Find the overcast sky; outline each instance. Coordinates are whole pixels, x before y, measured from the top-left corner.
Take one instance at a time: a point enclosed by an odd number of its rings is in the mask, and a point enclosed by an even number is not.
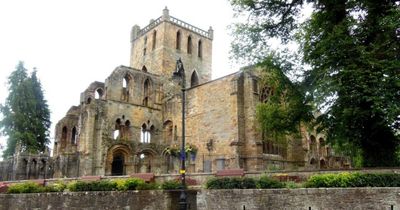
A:
[[[70,106],[79,104],[80,93],[86,89],[91,82],[96,81],[104,82],[105,78],[119,65],[129,66],[130,46],[130,30],[133,25],[137,24],[142,28],[148,24],[150,20],[160,17],[165,6],[169,9],[170,15],[207,31],[210,25],[214,29],[213,52],[213,79],[236,71],[239,68],[230,66],[228,55],[231,40],[228,34],[227,26],[233,22],[232,18],[233,14],[232,9],[227,0],[113,0],[1,0],[0,8],[0,103],[4,103],[8,94],[6,82],[8,77],[15,67],[19,60],[24,61],[27,68],[31,71],[33,67],[37,67],[38,72],[51,113],[52,126],[51,131],[51,138],[54,138],[54,126],[66,113]],[[5,137],[0,138],[0,144],[5,145]]]

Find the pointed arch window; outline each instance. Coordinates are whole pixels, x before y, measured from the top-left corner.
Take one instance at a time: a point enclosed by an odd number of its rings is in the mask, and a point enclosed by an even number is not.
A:
[[[150,95],[151,88],[151,84],[149,79],[146,79],[144,83],[143,96],[144,96],[143,99],[143,104],[144,106],[148,106],[148,103]]]
[[[72,130],[71,141],[71,143],[75,145],[77,142],[77,130],[75,126],[74,126]]]
[[[176,49],[179,50],[181,49],[181,32],[179,31],[177,31],[176,38]]]
[[[144,39],[144,43],[143,52],[143,56],[147,55],[146,54],[147,40],[147,36],[145,36]]]
[[[142,67],[142,71],[144,72],[147,72],[147,69],[145,65]]]
[[[65,125],[62,129],[61,140],[63,142],[65,142],[67,138],[67,128]]]
[[[156,40],[157,32],[158,31],[154,30],[152,40],[152,50],[154,50],[156,46]]]
[[[198,42],[198,57],[201,58],[202,58],[202,42],[200,39]]]
[[[101,99],[103,95],[103,89],[99,88],[95,91],[95,99]]]
[[[141,128],[141,133],[140,142],[143,143],[150,143],[151,141],[151,136],[150,129],[147,128],[146,124],[143,124]]]
[[[198,76],[196,71],[194,71],[191,76],[191,87],[196,86],[199,84]]]
[[[164,137],[164,141],[165,143],[169,143],[173,141],[173,125],[172,121],[168,120],[165,123],[164,121],[163,129]]]
[[[192,40],[191,36],[189,36],[187,42],[187,53],[190,54],[192,53]]]

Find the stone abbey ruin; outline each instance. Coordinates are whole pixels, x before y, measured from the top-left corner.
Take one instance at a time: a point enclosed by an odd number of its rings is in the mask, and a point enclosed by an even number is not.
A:
[[[329,145],[325,144],[324,135],[304,128],[299,136],[288,137],[285,145],[264,139],[255,116],[257,104],[266,100],[271,92],[270,88],[260,86],[258,82],[262,73],[259,69],[247,68],[215,80],[211,79],[212,50],[213,32],[212,28],[205,31],[169,15],[168,9],[164,9],[162,15],[143,28],[136,25],[132,28],[130,41],[131,47],[130,66],[117,66],[103,82],[94,81],[80,94],[80,104],[70,108],[65,116],[56,125],[53,155],[45,154],[38,155],[19,153],[0,163],[0,180],[9,180],[96,176],[128,175],[134,173],[175,174],[179,173],[180,161],[181,128],[182,116],[180,85],[171,78],[176,69],[176,61],[181,58],[186,74],[186,115],[187,173],[213,173],[220,169],[241,168],[247,171],[261,171],[275,169],[311,169],[348,167],[348,160],[334,153]]]

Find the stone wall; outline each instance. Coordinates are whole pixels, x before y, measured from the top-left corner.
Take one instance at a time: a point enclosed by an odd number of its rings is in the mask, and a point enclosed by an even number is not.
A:
[[[190,205],[190,210],[204,210],[217,209],[221,210],[270,209],[305,209],[303,210],[331,209],[400,209],[400,188],[349,188],[345,189],[335,188],[326,189],[322,188],[319,189],[277,189],[259,190],[255,189],[241,190],[209,190],[189,191],[188,202]],[[154,209],[173,210],[178,209],[179,197],[179,192],[175,191],[163,191],[138,191],[116,192],[80,192],[58,193],[28,194],[0,194],[0,210],[29,209],[69,209],[73,210],[78,209],[124,209],[128,210],[145,209]]]

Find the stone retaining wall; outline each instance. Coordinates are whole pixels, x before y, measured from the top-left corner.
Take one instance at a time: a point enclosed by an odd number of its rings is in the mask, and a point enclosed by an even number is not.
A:
[[[335,209],[360,209],[377,209],[381,210],[388,209],[400,209],[400,188],[322,188],[318,189],[277,189],[263,190],[253,189],[241,190],[237,189],[233,190],[208,190],[190,191],[189,196],[190,210],[211,210],[215,209],[222,210],[244,210],[271,209],[275,210],[280,209],[311,210],[321,209],[326,210]],[[0,210],[10,210],[37,209],[35,210],[68,209],[75,210],[80,209],[89,210],[106,209],[118,210],[116,209],[133,210],[145,209],[166,210],[173,210],[178,209],[179,195],[179,191],[139,191],[117,192],[79,192],[57,193],[27,194],[0,194]]]

